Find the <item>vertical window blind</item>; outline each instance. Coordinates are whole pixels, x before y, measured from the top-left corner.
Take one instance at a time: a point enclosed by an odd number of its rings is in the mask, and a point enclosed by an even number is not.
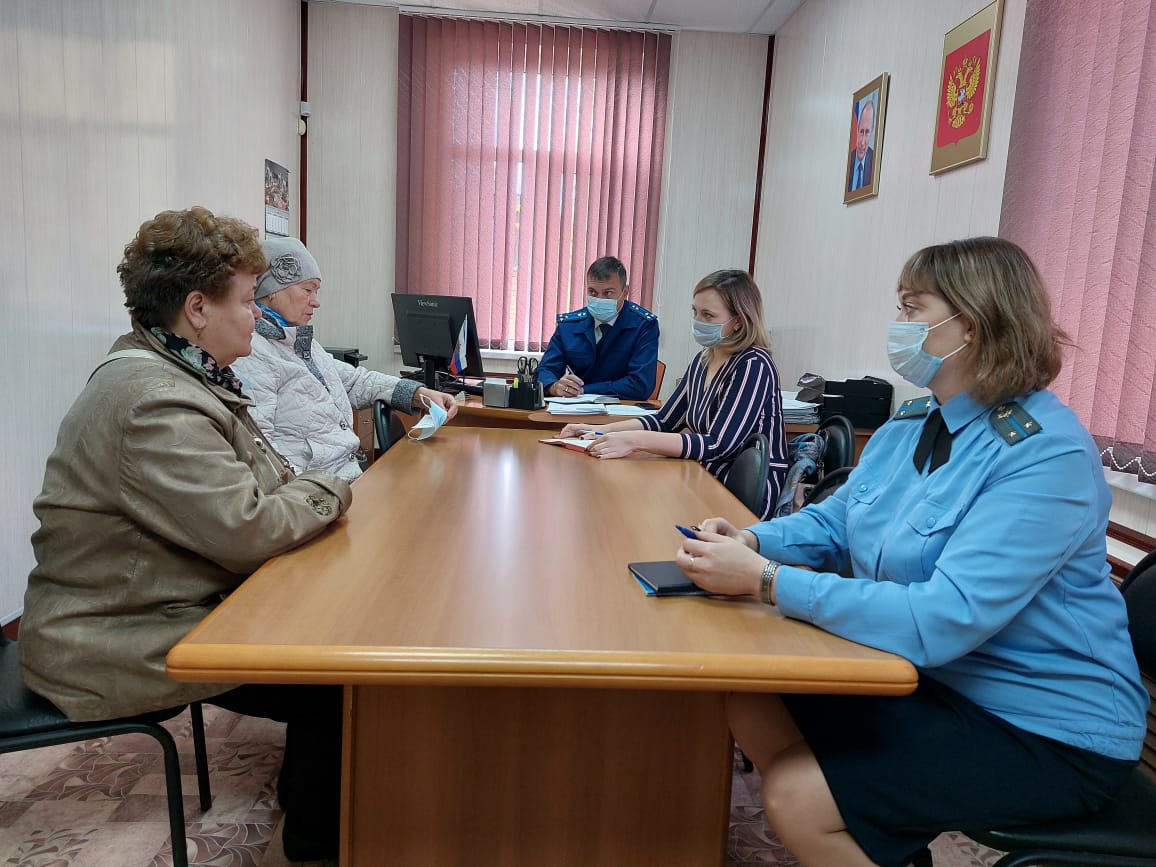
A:
[[[1000,234],[1024,247],[1032,256],[1051,292],[1056,319],[1075,342],[1054,388],[1073,406],[1098,443],[1106,466],[1138,476],[1140,481],[1156,484],[1156,118],[1151,95],[1156,87],[1156,12],[1148,0],[1120,0],[1090,5],[1079,0],[1055,0],[1027,6],[1004,195]]]
[[[584,305],[586,266],[601,255],[616,255],[627,265],[633,299],[648,307],[653,297],[671,39],[670,35],[527,23],[406,15],[400,16],[396,292],[460,295],[473,298],[482,348],[541,351],[553,332],[556,314]]]

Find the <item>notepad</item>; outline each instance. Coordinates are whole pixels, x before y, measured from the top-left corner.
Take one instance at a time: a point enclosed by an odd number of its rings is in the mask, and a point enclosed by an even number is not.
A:
[[[555,437],[540,439],[539,442],[546,444],[555,445],[574,450],[584,452],[593,444],[594,439],[576,438],[565,438]]]
[[[627,566],[648,596],[704,595],[708,595],[708,591],[693,583],[673,560],[631,563]]]

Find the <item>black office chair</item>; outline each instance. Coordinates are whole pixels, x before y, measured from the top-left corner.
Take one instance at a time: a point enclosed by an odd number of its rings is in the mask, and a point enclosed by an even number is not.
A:
[[[379,454],[386,452],[394,444],[405,436],[405,428],[398,415],[388,405],[385,401],[379,399],[374,401],[373,414]]]
[[[826,417],[819,425],[817,432],[826,440],[822,461],[824,475],[845,467],[854,466],[856,441],[854,427],[847,417],[837,414]]]
[[[845,466],[823,475],[821,479],[807,492],[803,502],[803,506],[820,502],[829,496],[845,483],[854,467]]]
[[[762,502],[766,486],[769,463],[769,442],[767,436],[757,431],[749,436],[731,466],[725,485],[748,509],[757,515],[761,514]]]
[[[0,754],[131,733],[146,734],[156,739],[163,751],[170,829],[174,867],[188,867],[182,786],[178,754],[173,737],[160,723],[178,715],[184,710],[183,706],[133,717],[93,722],[72,722],[52,704],[27,688],[22,680],[17,644],[0,633]],[[202,707],[198,701],[190,705],[201,810],[208,811],[212,801],[208,773]]]
[[[1026,867],[1030,865],[1077,865],[1081,867],[1139,867],[1156,865],[1156,781],[1138,767],[1115,800],[1098,813],[1060,822],[995,831],[966,831],[967,835],[984,845],[1007,853],[994,867]],[[1129,630],[1141,670],[1150,677],[1156,674],[1156,552],[1152,552],[1136,565],[1121,586],[1128,610]]]

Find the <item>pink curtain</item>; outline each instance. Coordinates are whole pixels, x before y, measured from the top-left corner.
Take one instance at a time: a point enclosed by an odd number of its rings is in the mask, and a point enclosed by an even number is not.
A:
[[[652,301],[666,116],[666,98],[671,40],[669,35],[519,23],[402,15],[400,21],[396,292],[462,295],[473,298],[482,347],[540,351],[554,331],[555,315],[584,305],[586,267],[599,256],[616,255],[627,266],[633,299],[648,307]]]
[[[1101,447],[1105,464],[1156,484],[1156,103],[1156,15],[1150,0],[1104,0],[1091,4],[1078,0],[1028,2],[999,234],[1022,245],[1036,261],[1052,294],[1057,319],[1076,343],[1054,388],[1074,407]]]

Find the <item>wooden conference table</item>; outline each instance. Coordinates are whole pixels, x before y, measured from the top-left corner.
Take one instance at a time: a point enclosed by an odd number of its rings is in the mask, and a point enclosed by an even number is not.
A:
[[[266,564],[168,654],[169,672],[181,681],[347,683],[342,812],[342,867],[500,865],[568,867],[700,867],[724,863],[732,757],[724,707],[726,691],[909,693],[917,675],[906,660],[828,635],[749,599],[647,598],[626,570],[628,561],[671,559],[680,541],[672,525],[715,515],[749,523],[750,513],[696,462],[669,460],[595,461],[578,452],[537,443],[540,431],[449,427],[427,441],[396,444],[357,482],[351,511],[319,538]]]

